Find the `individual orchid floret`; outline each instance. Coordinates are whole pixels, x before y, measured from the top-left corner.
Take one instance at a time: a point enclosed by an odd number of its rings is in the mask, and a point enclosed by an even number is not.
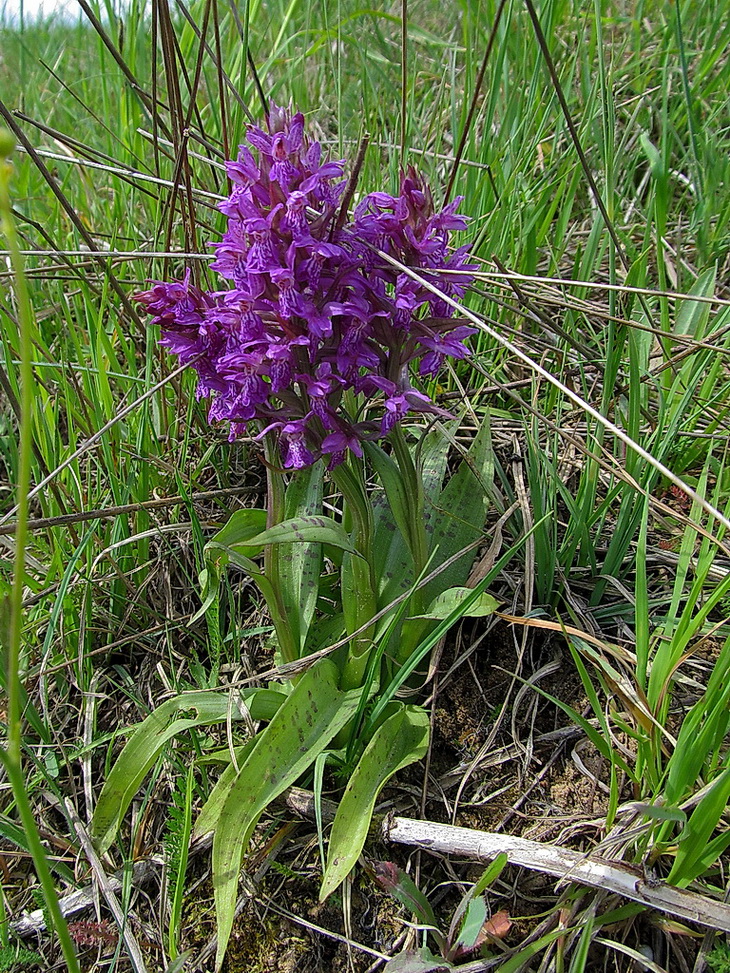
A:
[[[231,439],[243,434],[251,423],[278,438],[284,467],[298,469],[326,455],[332,468],[350,453],[361,457],[363,441],[383,438],[411,412],[447,415],[411,385],[411,368],[426,376],[434,375],[447,357],[462,358],[468,353],[465,341],[474,330],[453,315],[453,308],[423,285],[424,279],[450,297],[461,297],[471,281],[468,248],[449,250],[450,233],[466,226],[456,200],[437,213],[430,190],[412,167],[403,175],[398,196],[376,191],[362,200],[347,223],[337,211],[346,185],[344,161],[328,160],[305,132],[304,115],[273,106],[264,129],[251,126],[235,160],[225,164],[233,191],[220,205],[228,224],[221,240],[212,243],[216,255],[211,267],[221,278],[221,289],[208,294],[191,283],[189,272],[181,282],[157,283],[137,298],[161,329],[161,344],[199,372],[198,395],[211,398],[210,421],[228,421]],[[348,417],[343,408],[347,392],[359,413]],[[390,263],[388,257],[414,271],[415,278]]]

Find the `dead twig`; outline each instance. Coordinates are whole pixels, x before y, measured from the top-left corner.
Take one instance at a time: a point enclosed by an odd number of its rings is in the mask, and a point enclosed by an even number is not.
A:
[[[454,854],[474,859],[489,861],[504,853],[511,864],[605,891],[609,891],[650,908],[708,927],[730,933],[730,906],[694,892],[661,883],[656,885],[647,881],[641,869],[628,864],[584,855],[564,847],[544,844],[536,841],[513,836],[472,830],[466,828],[398,817],[387,817],[381,827],[384,840],[447,854]]]
[[[67,917],[94,906],[98,892],[94,885],[89,885],[59,898],[59,906],[63,916]],[[23,914],[20,918],[10,921],[9,926],[12,933],[17,936],[23,938],[42,933],[46,930],[46,923],[43,909],[37,909],[31,912]],[[133,887],[143,886],[158,868],[157,864],[150,860],[141,860],[133,864],[131,882]],[[107,877],[108,888],[115,893],[121,891],[123,883],[122,872]]]

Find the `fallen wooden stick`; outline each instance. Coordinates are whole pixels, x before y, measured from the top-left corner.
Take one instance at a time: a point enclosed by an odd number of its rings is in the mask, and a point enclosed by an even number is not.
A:
[[[58,904],[65,918],[94,905],[98,897],[98,886],[90,885],[58,898]],[[46,929],[44,909],[37,909],[23,914],[18,918],[10,921],[9,926],[12,932],[19,937],[42,934]],[[147,860],[135,862],[132,868],[131,885],[140,887],[159,869],[155,862]],[[115,892],[120,892],[124,884],[121,870],[117,875],[108,876],[108,887]]]
[[[95,869],[95,882],[58,898],[58,904],[64,917],[71,916],[87,908],[94,906],[98,898],[100,871]],[[39,935],[46,931],[45,910],[40,908],[9,921],[11,932],[20,937]],[[295,813],[311,820],[315,820],[315,797],[312,792],[292,787],[283,796],[286,805]],[[160,872],[161,860],[145,859],[135,862],[132,867],[131,885],[138,888]],[[104,876],[106,892],[118,893],[123,887],[123,870],[114,875]],[[212,833],[191,841],[190,850],[191,856],[207,850],[212,846]],[[322,799],[322,815],[325,823],[333,820],[337,805],[332,801]],[[91,851],[94,860],[99,863],[88,844],[84,847],[87,854]],[[78,816],[74,813],[71,818],[78,824]]]
[[[548,874],[565,881],[574,882],[614,893],[658,911],[730,933],[730,906],[697,893],[665,884],[649,882],[639,867],[581,854],[570,849],[503,834],[484,832],[420,820],[389,816],[382,823],[382,833],[386,841],[418,847],[426,850],[489,861],[504,853],[511,864]]]

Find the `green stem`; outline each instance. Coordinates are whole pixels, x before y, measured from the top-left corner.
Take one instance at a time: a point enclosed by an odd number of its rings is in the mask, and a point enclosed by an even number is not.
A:
[[[19,460],[18,464],[14,575],[10,596],[10,620],[7,657],[7,742],[5,751],[0,750],[0,759],[5,766],[50,917],[60,942],[67,968],[74,973],[80,970],[75,949],[59,906],[54,883],[25,786],[22,762],[22,722],[19,672],[23,614],[22,604],[25,575],[25,553],[27,540],[28,494],[30,489],[33,437],[33,425],[32,312],[19,245],[12,216],[9,189],[11,166],[6,160],[13,148],[10,133],[0,132],[0,224],[8,245],[13,269],[19,324],[20,376]]]
[[[283,663],[294,662],[299,656],[299,646],[293,636],[281,597],[281,588],[279,564],[280,546],[275,544],[264,547],[264,574],[270,583],[272,595],[266,599],[276,632],[279,649]],[[277,469],[281,461],[276,445],[271,436],[267,435],[264,439],[267,483],[267,529],[281,523],[285,518],[285,487],[283,474]]]
[[[410,528],[411,553],[414,559],[415,575],[419,576],[426,566],[428,559],[428,546],[425,527],[425,505],[422,479],[417,470],[400,424],[396,424],[390,435],[390,439],[405,487],[412,502],[408,508]]]
[[[352,520],[355,534],[355,546],[369,564],[372,544],[373,521],[371,508],[367,498],[366,490],[362,477],[357,475],[346,461],[331,471],[332,478],[347,504],[347,509]]]
[[[416,578],[426,573],[429,557],[425,520],[425,501],[422,478],[414,462],[401,425],[397,423],[389,437],[405,489],[410,501],[407,508],[409,536],[409,547],[414,563]],[[408,606],[408,613],[413,617],[404,624],[394,654],[397,664],[403,664],[408,660],[421,642],[437,625],[433,619],[417,618],[425,611],[427,598],[424,588],[418,587],[413,593]]]
[[[353,544],[359,555],[345,554],[343,558],[342,579],[342,598],[346,627],[349,634],[365,626],[377,612],[377,585],[374,572],[372,553],[373,517],[362,475],[358,476],[346,461],[332,471],[332,478],[344,498],[353,526]],[[343,672],[341,687],[347,689],[359,687],[364,678],[370,651],[373,645],[374,626],[369,626],[351,641],[349,655]]]

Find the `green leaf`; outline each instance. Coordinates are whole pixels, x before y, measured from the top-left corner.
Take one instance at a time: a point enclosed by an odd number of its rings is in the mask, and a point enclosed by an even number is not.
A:
[[[9,587],[3,584],[1,588],[7,588],[6,592],[0,589],[0,686],[7,694],[8,684],[5,667],[5,660],[7,656],[10,634],[10,621],[11,615],[10,604]],[[31,701],[22,681],[17,684],[17,689],[21,712],[41,740],[52,746],[52,739],[48,727]]]
[[[315,612],[322,569],[322,543],[298,543],[280,544],[276,550],[279,593],[284,611],[295,643],[298,647],[298,655],[302,655]],[[317,515],[321,512],[323,489],[323,464],[319,462],[292,475],[285,497],[285,516],[290,522]]]
[[[707,870],[724,854],[730,844],[730,831],[726,831],[719,834],[706,844],[695,861],[693,869],[697,878],[702,877]]]
[[[334,820],[328,850],[327,864],[320,892],[320,901],[324,899],[338,887],[353,868],[364,846],[378,794],[388,779],[400,769],[422,758],[427,751],[429,732],[428,714],[419,707],[398,705],[398,710],[376,729],[348,783]]]
[[[652,173],[657,182],[666,180],[666,170],[663,158],[660,152],[654,145],[646,133],[641,132],[639,136],[639,142],[649,162]]]
[[[448,935],[448,942],[451,943],[461,921],[462,917],[472,901],[483,894],[486,888],[497,879],[508,863],[508,856],[504,853],[500,853],[486,868],[476,883],[461,900],[454,912]]]
[[[649,804],[637,802],[632,805],[633,809],[651,819],[662,821],[674,821],[684,825],[687,820],[687,815],[681,808],[673,807],[667,807],[657,804]]]
[[[443,619],[449,616],[469,595],[473,593],[473,589],[461,586],[448,589],[437,596],[424,613],[415,617],[424,618]],[[499,602],[489,594],[484,592],[466,608],[463,614],[469,617],[484,617],[490,615],[497,609]]]
[[[476,896],[480,895],[496,880],[507,865],[509,861],[507,854],[503,852],[498,855],[485,869],[471,891],[471,895]]]
[[[417,951],[409,951],[400,953],[387,963],[385,970],[389,973],[431,973],[438,971],[454,969],[451,963],[442,958],[434,956],[428,948],[424,946]]]
[[[241,555],[232,550],[231,545],[245,542],[266,528],[267,511],[256,508],[246,508],[234,512],[224,526],[209,540],[204,549],[205,566],[199,575],[199,583],[201,590],[201,608],[190,618],[191,625],[204,615],[217,600],[221,573],[228,563],[232,561],[239,567],[258,579],[261,575],[251,558],[260,553],[261,549],[249,551],[249,558],[242,559]]]
[[[240,747],[234,749],[235,763],[231,760],[230,750],[228,754],[228,763],[210,793],[195,822],[193,834],[196,839],[214,831],[218,824],[221,813],[238,773],[238,768],[242,767],[261,734],[257,734]]]
[[[525,947],[520,949],[506,961],[498,967],[499,973],[518,973],[526,967],[531,958],[557,939],[565,936],[565,929],[557,929],[548,933],[536,940],[530,943]]]
[[[705,334],[712,306],[708,301],[699,301],[686,298],[679,303],[677,308],[674,326],[674,333],[680,335],[688,335],[700,341]],[[690,289],[689,294],[698,297],[713,297],[715,289],[716,271],[713,266],[699,275]]]
[[[467,951],[471,950],[476,944],[487,917],[487,908],[485,900],[481,895],[470,901],[460,930],[456,945]]]
[[[218,931],[216,970],[221,968],[233,924],[240,867],[244,849],[262,811],[303,773],[351,718],[360,700],[361,690],[341,691],[338,686],[339,672],[333,662],[325,657],[305,672],[270,724],[258,737],[228,794],[220,814],[213,842],[212,868]]]
[[[411,913],[415,915],[419,924],[430,927],[441,948],[445,943],[445,938],[438,930],[434,913],[429,900],[405,871],[392,862],[384,861],[377,861],[372,863],[372,867],[376,881],[382,888]]]
[[[398,645],[393,654],[400,661],[408,657],[428,635],[433,629],[435,621],[442,621],[451,616],[453,625],[461,617],[484,617],[493,613],[498,607],[498,601],[484,591],[474,598],[474,589],[465,587],[455,587],[441,593],[424,612],[412,615],[405,619],[398,637]]]
[[[134,731],[118,758],[101,792],[90,827],[91,836],[100,853],[105,852],[111,844],[125,813],[147,774],[151,770],[165,745],[176,736],[192,728],[225,721],[230,714],[236,721],[245,715],[235,704],[231,706],[229,694],[213,692],[190,692],[166,701],[144,720]],[[254,719],[262,718],[255,706],[257,690],[253,690],[244,701]]]
[[[431,629],[411,655],[401,663],[388,684],[379,690],[377,701],[373,706],[368,718],[369,724],[373,726],[377,725],[386,708],[399,690],[405,683],[425,656],[460,618],[459,612],[453,612],[446,619],[433,621]],[[540,520],[528,532],[499,557],[488,573],[479,581],[467,599],[467,607],[472,598],[475,602],[490,583],[501,573],[517,551],[521,548],[532,533],[540,527]],[[575,718],[580,719],[579,715],[571,711]],[[596,734],[600,741],[600,735]]]
[[[194,951],[189,949],[177,956],[165,969],[164,973],[183,973],[188,962],[188,961],[192,959]]]
[[[438,546],[437,563],[442,563],[477,540],[482,535],[488,506],[487,490],[493,479],[493,461],[489,420],[487,416],[482,422],[468,453],[435,502],[435,508],[429,518],[432,524],[430,543],[431,552]],[[433,601],[443,590],[465,584],[476,552],[471,551],[457,561],[425,587],[424,602]]]
[[[675,861],[667,879],[668,883],[683,887],[696,878],[708,867],[707,854],[708,846],[712,834],[726,810],[730,793],[730,766],[717,777],[709,790],[696,806],[679,837]]]
[[[233,545],[234,549],[243,550],[248,548],[249,543],[255,547],[269,544],[304,543],[314,543],[329,544],[353,554],[358,554],[351,542],[348,534],[341,525],[332,519],[322,516],[306,516],[293,518],[279,523],[257,535],[244,545]]]
[[[232,546],[247,543],[254,537],[266,528],[267,518],[266,510],[255,508],[245,508],[235,511],[224,526],[211,538],[206,546],[206,552],[210,549],[215,551],[224,550]]]
[[[375,574],[378,584],[378,609],[384,608],[410,588],[414,578],[413,561],[405,539],[397,526],[384,491],[376,489],[372,496],[372,504],[375,526],[372,546]],[[379,630],[385,628],[388,623],[387,617],[379,623]]]
[[[437,422],[421,440],[417,449],[418,465],[425,499],[435,502],[442,489],[447,467],[449,451],[461,421],[457,419],[446,423]]]
[[[364,443],[366,454],[376,471],[385,492],[395,525],[412,550],[413,540],[410,536],[409,496],[403,478],[397,464],[381,447],[371,443]]]
[[[345,636],[345,627],[343,615],[339,612],[333,615],[319,614],[314,620],[309,630],[304,654],[310,655],[323,648],[340,641]]]
[[[206,614],[209,609],[216,601],[218,596],[220,581],[220,577],[214,565],[211,564],[199,572],[198,581],[201,591],[201,607],[192,615],[188,624],[191,625],[197,621]]]

